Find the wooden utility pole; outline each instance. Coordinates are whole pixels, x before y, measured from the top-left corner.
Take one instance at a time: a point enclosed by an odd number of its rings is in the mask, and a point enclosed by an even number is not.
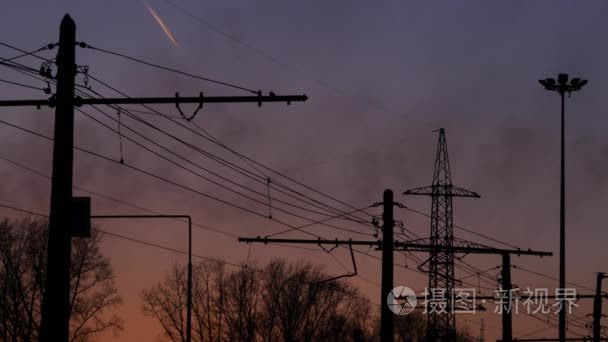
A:
[[[607,276],[602,272],[597,273],[596,288],[596,292],[593,305],[593,342],[600,342],[601,332],[601,328],[602,306],[602,295],[601,291],[602,287],[602,280]]]
[[[393,193],[390,189],[386,189],[383,195],[383,224],[382,229],[383,233],[382,248],[382,263],[381,300],[381,342],[393,342],[393,313],[389,308],[387,299],[389,294],[393,288],[393,229],[394,225],[393,208]]]
[[[508,342],[512,342],[513,337],[512,334],[512,313],[511,315],[512,295],[511,270],[510,255],[509,253],[502,253],[502,264],[501,285],[503,293],[507,293],[506,294],[507,301],[502,303],[502,324],[503,328],[502,331],[503,341]]]
[[[57,83],[52,174],[52,181],[49,223],[48,252],[45,290],[42,303],[40,342],[68,341],[69,337],[70,299],[70,279],[71,237],[70,230],[72,193],[74,106],[74,88],[76,71],[75,56],[75,33],[76,29],[74,21],[66,14],[63,19],[60,26],[59,48],[57,58]]]
[[[34,106],[39,108],[43,106],[55,107],[55,118],[51,197],[49,221],[48,253],[46,269],[46,279],[41,311],[40,342],[69,342],[70,293],[71,236],[76,236],[73,221],[77,206],[72,196],[74,132],[74,106],[91,105],[152,104],[166,104],[197,103],[201,108],[204,103],[257,103],[259,107],[264,102],[283,102],[288,103],[308,100],[306,95],[292,95],[280,96],[272,93],[268,96],[263,96],[261,91],[257,91],[257,96],[225,96],[203,97],[202,93],[197,97],[178,97],[134,98],[91,98],[83,99],[75,96],[75,78],[77,70],[75,59],[76,37],[76,25],[70,16],[65,14],[60,26],[59,51],[56,59],[57,69],[56,79],[57,83],[57,90],[55,95],[48,99],[0,101],[0,107],[25,106]]]

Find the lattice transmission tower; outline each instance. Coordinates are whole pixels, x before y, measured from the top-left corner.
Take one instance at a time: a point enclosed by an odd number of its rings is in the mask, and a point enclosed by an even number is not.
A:
[[[432,200],[431,215],[431,229],[429,241],[431,246],[446,247],[441,249],[431,249],[428,264],[429,281],[428,293],[434,289],[445,291],[445,295],[442,299],[445,304],[446,312],[433,311],[428,313],[427,332],[427,341],[455,341],[456,333],[456,322],[453,310],[454,268],[454,251],[449,249],[454,247],[453,218],[453,210],[452,201],[453,197],[469,197],[480,198],[477,193],[457,187],[452,184],[449,160],[445,133],[445,129],[441,128],[439,134],[432,186],[410,189],[403,194],[408,195],[419,195],[430,196]]]

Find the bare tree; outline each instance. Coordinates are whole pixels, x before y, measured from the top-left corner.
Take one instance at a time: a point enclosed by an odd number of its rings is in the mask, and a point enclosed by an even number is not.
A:
[[[111,330],[115,335],[123,329],[123,320],[113,312],[122,302],[114,281],[115,277],[108,259],[102,255],[99,249],[102,234],[94,230],[90,238],[76,238],[73,243],[72,262],[70,270],[71,276],[71,293],[70,310],[71,318],[70,323],[71,341],[78,342],[88,341],[92,336],[105,331]]]
[[[361,296],[357,290],[344,282],[332,281],[328,282],[323,281],[329,277],[318,268],[309,263],[299,263],[288,265],[283,260],[273,260],[266,267],[263,275],[264,281],[262,298],[264,303],[265,321],[262,325],[266,327],[263,340],[306,341],[316,340],[343,341],[353,336],[355,330],[365,331],[370,317],[369,303]]]
[[[197,326],[192,329],[199,334],[199,341],[221,341],[223,332],[223,321],[225,316],[222,303],[225,297],[225,280],[226,276],[225,271],[224,264],[212,261],[204,261],[194,266],[193,275],[193,315],[197,324]]]
[[[193,315],[193,328],[192,341],[221,341],[224,333],[222,326],[224,313],[222,304],[225,278],[223,264],[216,262],[209,262],[205,261],[193,266]],[[142,298],[144,303],[143,308],[144,314],[154,318],[161,324],[164,335],[168,340],[176,342],[186,341],[187,295],[187,267],[175,264],[162,282],[157,284],[151,288],[143,291]]]
[[[42,220],[26,219],[11,221],[6,219],[0,222],[0,336],[7,341],[34,341],[38,339],[41,303],[45,279],[46,251],[48,232],[47,222]],[[94,231],[91,238],[74,239],[72,250],[72,264],[70,269],[71,283],[71,296],[70,307],[71,311],[70,330],[71,341],[78,342],[90,341],[96,336],[107,331],[118,333],[122,328],[122,319],[113,313],[121,301],[115,286],[113,273],[108,259],[103,257],[99,249],[101,234]]]
[[[260,289],[261,283],[259,278],[253,269],[247,268],[241,268],[241,269],[229,275],[225,282],[224,303],[224,319],[227,339],[231,341],[236,340],[246,342],[255,341],[258,333],[258,327],[260,319],[260,297],[261,293]]]
[[[275,260],[259,271],[245,266],[229,274],[216,262],[203,262],[194,268],[193,315],[199,327],[193,325],[193,341],[298,341],[327,340],[339,341],[348,340],[356,331],[365,332],[370,316],[369,304],[356,290],[342,282],[321,282],[328,277],[317,267],[304,263],[288,264],[283,261]],[[184,266],[175,265],[162,282],[143,292],[144,312],[158,321],[162,327],[166,338],[176,342],[185,340],[185,302],[186,270]]]

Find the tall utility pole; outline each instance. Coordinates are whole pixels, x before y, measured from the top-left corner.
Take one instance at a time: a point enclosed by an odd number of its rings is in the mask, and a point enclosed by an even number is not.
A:
[[[393,192],[387,188],[383,195],[383,222],[382,261],[381,304],[381,342],[393,342],[393,313],[388,306],[387,298],[393,287],[393,229],[394,225],[393,208]]]
[[[59,48],[57,58],[57,82],[53,154],[51,199],[49,223],[48,252],[45,290],[42,303],[40,340],[43,342],[68,341],[70,309],[69,307],[71,243],[70,231],[72,192],[74,105],[74,88],[76,71],[75,56],[75,23],[67,13],[63,19],[60,26]]]
[[[558,92],[561,98],[561,138],[560,171],[560,262],[559,289],[565,289],[566,285],[565,262],[565,101],[564,97],[566,92],[570,95],[574,91],[580,91],[584,85],[589,81],[578,78],[573,78],[568,84],[568,74],[559,74],[557,82],[552,78],[547,78],[538,82],[547,90]],[[566,338],[566,313],[562,304],[559,313],[559,338],[561,342],[564,342]]]
[[[597,273],[596,288],[596,292],[593,305],[593,342],[600,342],[601,332],[602,303],[601,293],[602,285],[602,280],[607,276],[602,272]]]
[[[45,289],[42,301],[40,342],[65,342],[69,341],[70,299],[70,278],[72,222],[75,213],[72,194],[74,122],[74,106],[91,105],[132,104],[170,104],[195,103],[201,106],[205,103],[257,103],[259,107],[264,102],[282,102],[289,103],[308,100],[306,95],[293,95],[279,96],[272,93],[268,96],[263,96],[261,91],[257,91],[257,96],[225,96],[203,97],[202,92],[199,97],[130,98],[75,98],[75,79],[77,68],[75,60],[76,34],[76,25],[67,13],[60,24],[59,52],[56,59],[57,69],[57,90],[55,95],[49,99],[35,100],[16,100],[0,101],[0,107],[25,106],[45,106],[56,107],[54,137],[51,200],[50,206],[48,248]]]
[[[503,341],[508,342],[513,342],[512,331],[512,313],[511,315],[512,307],[512,294],[511,269],[510,254],[505,252],[502,256],[502,264],[501,285],[503,294],[506,294],[507,301],[505,302],[503,299],[503,305],[501,314],[502,316],[502,322],[503,330],[502,328]]]
[[[410,189],[403,193],[407,195],[423,195],[432,197],[431,220],[431,229],[430,242],[431,246],[443,247],[431,251],[429,259],[429,291],[436,289],[445,290],[448,298],[446,305],[447,309],[445,313],[434,310],[427,316],[427,341],[454,341],[456,336],[456,322],[455,315],[452,311],[452,296],[454,285],[454,253],[451,249],[454,243],[453,224],[453,209],[452,205],[453,197],[467,197],[480,198],[477,193],[452,185],[450,166],[445,133],[445,128],[440,128],[439,133],[432,185],[420,188]]]

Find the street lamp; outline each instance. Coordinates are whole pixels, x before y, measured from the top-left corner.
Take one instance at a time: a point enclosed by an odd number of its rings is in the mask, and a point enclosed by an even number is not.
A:
[[[561,166],[560,189],[560,265],[559,288],[564,289],[566,285],[565,276],[565,183],[564,130],[564,112],[565,110],[564,99],[566,91],[569,95],[574,91],[578,91],[589,82],[578,78],[573,78],[568,84],[568,74],[559,74],[557,81],[552,78],[548,78],[538,81],[546,90],[558,92],[561,98]],[[559,338],[560,342],[564,342],[566,337],[566,313],[562,305],[559,314]]]

